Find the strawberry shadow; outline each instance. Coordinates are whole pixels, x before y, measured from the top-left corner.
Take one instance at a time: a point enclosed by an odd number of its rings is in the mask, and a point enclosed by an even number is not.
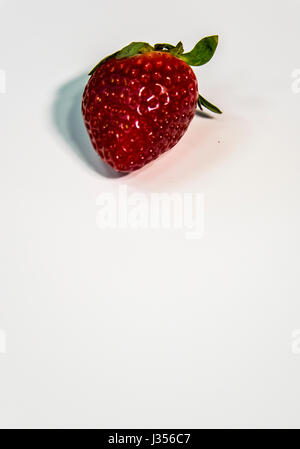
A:
[[[197,116],[201,118],[210,119],[214,119],[215,117],[208,113],[197,109],[196,113],[196,117]]]
[[[56,128],[60,134],[68,144],[69,147],[77,157],[91,169],[102,176],[108,178],[118,178],[125,175],[116,172],[98,156],[93,148],[84,124],[81,112],[81,103],[83,91],[88,80],[88,75],[81,75],[65,84],[58,89],[53,105],[52,112],[53,121]]]

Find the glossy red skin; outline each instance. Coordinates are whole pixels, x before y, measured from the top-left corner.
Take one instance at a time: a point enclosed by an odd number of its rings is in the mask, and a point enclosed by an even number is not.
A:
[[[152,52],[142,55],[138,55],[124,59],[112,59],[101,65],[91,77],[83,94],[82,111],[86,127],[94,147],[99,156],[117,171],[128,172],[139,169],[173,147],[183,136],[195,114],[198,97],[198,87],[197,80],[193,71],[185,62],[167,53],[161,52]]]

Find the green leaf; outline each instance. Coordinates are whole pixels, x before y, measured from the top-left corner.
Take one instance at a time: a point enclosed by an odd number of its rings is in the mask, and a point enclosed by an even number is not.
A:
[[[170,52],[172,55],[177,57],[183,53],[184,51],[183,45],[181,41],[180,41],[174,48],[170,50]]]
[[[210,61],[214,54],[218,44],[218,36],[212,36],[201,39],[195,46],[191,52],[180,55],[179,58],[183,60],[188,64],[192,66],[200,66],[205,64]]]
[[[153,48],[148,44],[144,42],[133,42],[128,45],[119,51],[116,56],[117,59],[127,58],[142,53],[153,50]]]
[[[184,51],[182,42],[179,42],[176,46],[166,43],[159,43],[154,45],[154,51],[164,51],[169,53],[173,55],[173,56],[177,56],[183,53]]]
[[[222,114],[222,111],[211,103],[209,102],[200,95],[199,96],[198,101],[198,105],[201,110],[203,110],[202,106],[203,106],[207,109],[213,112],[218,114]]]
[[[157,51],[161,51],[165,50],[169,51],[175,48],[175,46],[170,44],[164,43],[159,43],[154,45],[154,50]]]
[[[93,75],[93,74],[98,68],[98,67],[110,59],[114,57],[116,57],[116,55],[120,52],[116,52],[108,56],[103,59],[89,72],[89,76]]]
[[[89,74],[90,75],[91,75],[97,70],[99,66],[106,62],[110,59],[114,58],[119,59],[131,57],[141,53],[145,53],[153,50],[153,47],[148,44],[149,43],[141,42],[133,42],[116,52],[101,60],[92,70]]]

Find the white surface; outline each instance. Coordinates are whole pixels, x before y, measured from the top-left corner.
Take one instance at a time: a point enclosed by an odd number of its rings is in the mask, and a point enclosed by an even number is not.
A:
[[[295,331],[300,328],[300,292],[299,281],[300,171],[299,118],[300,95],[292,92],[292,72],[300,67],[299,0],[276,1],[152,1],[146,9],[139,0],[129,2],[9,0],[0,2],[0,69],[6,73],[6,94],[0,94],[1,253],[0,328],[6,337],[6,354],[0,353],[0,427],[153,427],[300,427],[300,358]],[[213,120],[196,117],[186,135],[175,149],[151,166],[129,177],[111,178],[93,168],[97,162],[93,153],[81,153],[83,144],[79,118],[79,99],[87,71],[101,58],[133,40],[183,42],[188,51],[201,36],[219,33],[221,43],[212,63],[196,70],[201,92],[224,110],[224,115]],[[96,225],[96,199],[102,191],[114,192],[122,183],[132,192],[189,192],[205,194],[205,234],[202,240],[186,240],[180,231],[101,231]]]

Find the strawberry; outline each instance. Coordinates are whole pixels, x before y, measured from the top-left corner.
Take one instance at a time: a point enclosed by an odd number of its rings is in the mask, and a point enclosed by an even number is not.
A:
[[[173,147],[183,136],[195,114],[197,103],[202,110],[203,106],[218,114],[222,112],[199,95],[196,77],[190,65],[198,66],[207,63],[212,57],[218,44],[218,36],[210,36],[199,41],[191,52],[185,54],[181,41],[175,46],[168,44],[157,44],[153,47],[144,42],[134,42],[101,61],[91,72],[91,76],[83,94],[82,109],[85,124],[94,148],[101,158],[119,172],[129,172],[139,169]]]

